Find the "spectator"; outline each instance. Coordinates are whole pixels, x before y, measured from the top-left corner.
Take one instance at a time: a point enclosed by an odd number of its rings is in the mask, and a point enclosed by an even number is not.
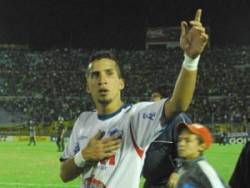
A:
[[[181,126],[179,126],[179,136],[177,149],[178,151],[178,155],[180,158],[178,167],[177,172],[172,173],[168,183],[168,188],[185,188],[190,187],[195,188],[193,187],[202,188],[223,188],[228,187],[209,163],[205,159],[203,156],[203,152],[208,149],[211,144],[212,144],[213,140],[212,136],[209,130],[204,126],[200,124],[195,123],[193,124],[184,124]]]
[[[250,173],[250,142],[248,141],[245,145],[241,152],[234,170],[232,175],[229,181],[230,186],[233,188],[245,188],[249,187]]]
[[[177,152],[176,145],[178,138],[177,130],[179,125],[185,123],[191,123],[190,118],[184,113],[180,113],[172,118],[170,121],[165,122],[165,127],[160,135],[152,142],[147,151],[143,168],[142,173],[145,179],[144,188],[165,188],[169,177],[172,172],[174,172],[176,165]],[[158,91],[152,93],[151,100],[155,102],[161,100],[163,95]]]

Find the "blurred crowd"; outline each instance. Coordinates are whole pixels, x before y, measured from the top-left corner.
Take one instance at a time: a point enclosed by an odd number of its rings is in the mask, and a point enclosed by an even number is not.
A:
[[[74,119],[84,110],[91,110],[93,106],[90,98],[85,91],[84,84],[84,69],[86,68],[91,51],[86,51],[82,49],[69,49],[65,48],[46,51],[42,51],[5,49],[0,50],[0,107],[6,111],[12,113],[21,114],[19,121],[23,121],[32,117],[33,121],[47,123],[57,119],[60,114],[66,119]],[[246,46],[231,48],[215,48],[206,50],[200,60],[198,81],[193,102],[188,112],[194,119],[202,123],[225,122],[250,122],[250,86],[249,82],[250,78],[250,47]],[[151,50],[135,51],[115,50],[120,59],[126,84],[126,88],[122,94],[126,102],[135,102],[145,100],[149,100],[151,93],[155,90],[162,90],[166,96],[170,96],[184,56],[179,48],[163,50]]]

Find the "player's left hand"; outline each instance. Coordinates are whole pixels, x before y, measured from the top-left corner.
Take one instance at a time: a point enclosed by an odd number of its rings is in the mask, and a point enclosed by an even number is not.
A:
[[[187,22],[183,21],[181,23],[181,28],[180,45],[181,47],[184,51],[190,58],[194,58],[198,56],[198,55],[202,53],[208,41],[208,35],[207,35],[204,27],[202,26],[201,19],[202,10],[200,9],[199,8],[196,12],[195,19],[189,22],[190,26],[188,26]],[[191,29],[190,27],[191,25]]]

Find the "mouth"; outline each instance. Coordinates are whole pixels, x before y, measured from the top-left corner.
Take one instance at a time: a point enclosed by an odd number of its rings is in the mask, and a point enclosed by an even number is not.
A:
[[[101,95],[102,96],[108,95],[106,94],[110,91],[107,89],[99,89],[98,91]]]
[[[184,152],[184,150],[185,149],[181,148],[179,149],[178,150],[179,154],[180,153]]]

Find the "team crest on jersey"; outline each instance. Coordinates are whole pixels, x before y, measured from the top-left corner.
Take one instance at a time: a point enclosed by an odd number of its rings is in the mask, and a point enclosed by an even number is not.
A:
[[[118,138],[122,138],[123,134],[123,131],[116,128],[111,128],[113,129],[108,130],[108,135],[114,137]]]
[[[113,155],[107,159],[102,160],[101,159],[99,168],[104,170],[107,166],[107,165],[110,166],[114,166],[116,161],[115,156],[116,155]],[[112,128],[107,131],[107,135],[111,137],[120,138],[120,140],[123,136],[123,131],[116,128]]]
[[[145,119],[154,120],[156,116],[156,113],[154,112],[151,112],[147,113],[143,113],[143,119]]]
[[[80,151],[80,147],[78,143],[74,148],[74,152],[75,154],[79,152]]]

